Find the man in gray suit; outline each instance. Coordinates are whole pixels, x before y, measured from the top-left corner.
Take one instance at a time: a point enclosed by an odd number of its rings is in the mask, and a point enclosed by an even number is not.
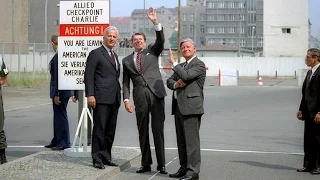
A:
[[[169,62],[173,64],[173,69],[174,73],[167,81],[167,87],[173,91],[172,109],[172,113],[175,117],[175,123],[179,158],[181,167],[176,173],[168,175],[171,177],[181,178],[183,180],[190,180],[199,179],[200,166],[201,162],[200,147],[199,128],[200,130],[201,117],[204,113],[203,103],[204,99],[203,88],[205,80],[206,74],[205,64],[196,56],[196,47],[194,42],[190,39],[185,39],[180,44],[180,48],[183,56],[186,60],[186,62],[179,64],[175,61],[170,48],[170,55]]]
[[[134,111],[129,99],[130,95],[130,78],[133,84],[133,99],[135,107],[138,131],[139,131],[139,141],[142,154],[142,158],[141,163],[142,167],[135,172],[139,173],[143,173],[151,170],[152,159],[151,154],[149,138],[149,114],[151,111],[151,123],[158,166],[157,169],[161,174],[167,174],[165,167],[164,136],[163,130],[165,117],[164,106],[164,98],[166,95],[165,87],[159,69],[158,58],[163,50],[165,41],[163,31],[160,23],[158,23],[157,18],[156,9],[149,8],[148,16],[154,25],[156,32],[156,40],[154,44],[146,47],[146,36],[142,33],[135,33],[132,37],[132,45],[135,50],[134,52],[123,59],[123,97],[126,110],[131,113]]]

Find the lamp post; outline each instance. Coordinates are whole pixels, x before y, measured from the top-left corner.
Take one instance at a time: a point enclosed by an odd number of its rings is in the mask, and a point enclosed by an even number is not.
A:
[[[254,38],[253,40],[254,36],[255,27],[253,25],[252,30],[252,38],[251,36],[252,43],[251,41],[252,45],[252,49],[251,49],[253,52],[254,44]]]
[[[178,54],[177,52],[178,58],[178,63],[180,63],[180,45],[181,39],[180,41],[181,37],[181,0],[178,0]]]
[[[46,0],[45,3],[45,45],[47,49],[47,12],[48,0]]]

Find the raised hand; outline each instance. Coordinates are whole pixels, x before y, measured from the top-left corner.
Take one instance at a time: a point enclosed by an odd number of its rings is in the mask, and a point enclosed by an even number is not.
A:
[[[175,62],[175,61],[171,48],[169,48],[169,57],[168,61],[172,64],[176,63]]]
[[[157,17],[156,9],[154,9],[151,7],[150,6],[148,13],[147,14],[148,18],[152,21],[154,25],[158,24]]]

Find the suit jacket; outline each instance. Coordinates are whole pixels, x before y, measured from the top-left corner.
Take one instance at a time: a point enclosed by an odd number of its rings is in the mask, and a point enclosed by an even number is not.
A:
[[[114,53],[118,66],[118,70],[115,69],[117,68],[113,65],[113,61],[104,46],[95,49],[90,52],[87,61],[84,76],[85,89],[86,97],[90,96],[94,96],[96,100],[96,103],[105,104],[113,104],[117,100],[120,107],[121,96],[120,91],[121,89],[119,81],[120,69],[120,65],[117,54]]]
[[[172,90],[175,90],[177,94],[177,99],[176,101],[173,94],[172,110],[172,114],[174,114],[177,104],[182,115],[189,115],[204,114],[203,101],[204,101],[203,88],[205,81],[206,74],[205,63],[196,57],[184,68],[183,67],[184,63],[177,65],[173,68],[174,73],[167,81],[167,87]],[[184,87],[175,89],[174,84],[180,79],[187,84]]]
[[[141,73],[138,72],[134,63],[134,56],[133,58],[134,53],[131,54],[124,58],[122,62],[123,66],[123,99],[129,99],[130,95],[130,79],[132,80],[133,86],[133,98],[135,102],[137,96],[138,97],[140,92],[142,92],[143,85],[145,80],[153,94],[159,98],[163,98],[167,95],[162,77],[159,69],[158,58],[163,50],[164,46],[164,41],[165,41],[164,37],[163,30],[159,31],[156,31],[156,40],[154,44],[149,46],[141,52]]]
[[[300,104],[299,111],[303,111],[302,115],[305,113],[309,113],[311,118],[314,119],[315,115],[319,112],[320,112],[320,67],[318,67],[316,71],[314,73],[309,83],[309,86],[307,86],[307,76],[305,79],[302,88],[302,99]]]
[[[59,96],[61,100],[62,99],[66,99],[70,98],[73,94],[73,91],[69,90],[58,90],[58,53],[56,53],[51,60],[49,64],[50,74],[51,74],[50,85],[50,98],[53,99],[54,99],[55,96]]]

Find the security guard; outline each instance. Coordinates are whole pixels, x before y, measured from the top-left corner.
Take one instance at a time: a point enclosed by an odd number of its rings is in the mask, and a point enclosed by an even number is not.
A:
[[[0,58],[0,66],[1,64],[0,71],[0,78],[1,76],[0,83],[0,160],[1,164],[3,164],[7,162],[5,152],[5,148],[7,148],[6,138],[5,133],[3,129],[4,125],[4,118],[5,120],[4,112],[2,95],[2,91],[1,88],[3,84],[7,81],[7,76],[9,72],[2,58]]]

